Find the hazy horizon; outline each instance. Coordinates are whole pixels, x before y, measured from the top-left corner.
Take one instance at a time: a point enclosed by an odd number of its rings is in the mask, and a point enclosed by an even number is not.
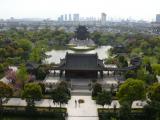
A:
[[[160,9],[159,4],[160,6],[160,0],[66,0],[36,0],[0,0],[0,19],[7,19],[11,17],[18,18],[48,18],[55,19],[55,20],[62,14],[70,14],[79,13],[81,18],[82,17],[89,17],[94,16],[92,17],[100,18],[101,13],[103,12],[107,14],[108,18],[112,18],[117,19],[121,18],[126,19],[144,20],[151,21],[155,20],[155,18],[156,14],[160,13]]]

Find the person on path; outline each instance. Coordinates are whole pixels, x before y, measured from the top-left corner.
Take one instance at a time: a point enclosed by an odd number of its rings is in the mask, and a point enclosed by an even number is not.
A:
[[[75,107],[77,107],[77,100],[75,100]]]

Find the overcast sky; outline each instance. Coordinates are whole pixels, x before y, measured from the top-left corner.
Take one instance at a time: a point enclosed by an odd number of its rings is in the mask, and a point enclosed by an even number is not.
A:
[[[71,13],[71,14],[75,13],[79,13],[81,18],[82,17],[87,17],[91,16],[100,17],[101,12],[105,12],[108,16],[109,18],[113,17],[114,18],[122,18],[126,19],[127,18],[131,18],[139,20],[141,19],[146,20],[154,20],[157,13],[160,13],[160,0],[0,0],[0,18],[2,18],[6,19],[11,17],[18,18],[48,18],[55,19],[62,14],[67,14]]]

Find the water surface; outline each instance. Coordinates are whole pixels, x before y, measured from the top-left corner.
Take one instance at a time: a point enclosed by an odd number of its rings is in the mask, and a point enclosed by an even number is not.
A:
[[[46,52],[46,55],[51,56],[49,58],[45,59],[45,61],[43,62],[48,63],[57,63],[55,64],[60,63],[60,59],[63,59],[68,51],[68,53],[77,53],[92,54],[97,53],[99,58],[100,59],[104,59],[108,57],[108,50],[112,47],[110,46],[100,46],[102,47],[97,47],[96,49],[88,51],[82,52],[78,52],[70,50],[53,50]]]

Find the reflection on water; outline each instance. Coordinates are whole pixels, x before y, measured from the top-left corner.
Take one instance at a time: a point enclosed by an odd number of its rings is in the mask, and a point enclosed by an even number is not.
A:
[[[99,58],[102,59],[106,59],[104,58],[108,57],[108,50],[112,47],[110,46],[102,46],[100,47],[99,47],[94,50],[83,52],[77,52],[70,50],[54,50],[46,52],[46,55],[50,56],[52,56],[48,58],[44,61],[47,63],[59,63],[61,58],[62,59],[65,57],[66,53],[66,52],[71,53],[77,53],[92,54],[97,53]]]

